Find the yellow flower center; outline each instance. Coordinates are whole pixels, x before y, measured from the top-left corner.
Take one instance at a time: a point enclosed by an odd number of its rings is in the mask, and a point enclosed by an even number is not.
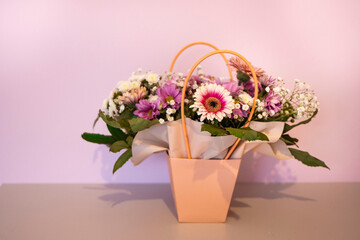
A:
[[[205,100],[205,105],[206,109],[210,112],[216,112],[220,110],[221,108],[221,103],[219,99],[214,97],[210,97]]]
[[[151,110],[153,109],[149,110],[148,115],[150,117],[152,117],[152,114],[153,110]]]
[[[171,96],[167,96],[169,97],[166,97],[165,101],[166,99],[166,102],[170,102],[170,101],[175,99]]]

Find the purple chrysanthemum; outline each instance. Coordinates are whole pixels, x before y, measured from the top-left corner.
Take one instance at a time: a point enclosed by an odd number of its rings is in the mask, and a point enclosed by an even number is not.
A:
[[[273,91],[270,91],[267,95],[265,99],[265,103],[264,106],[267,110],[269,113],[271,109],[272,110],[276,113],[281,110],[282,107],[281,96],[277,94]]]
[[[189,85],[192,85],[196,82],[197,85],[201,85],[201,83],[204,83],[204,79],[200,78],[200,76],[196,75],[192,76],[191,77],[189,83]]]
[[[169,104],[172,108],[178,109],[179,108],[179,104],[181,101],[181,95],[180,91],[176,86],[176,84],[165,84],[164,87],[161,87],[157,89],[156,93],[159,97],[160,100],[162,104],[162,108],[166,108]],[[174,104],[171,104],[172,99],[174,102]]]
[[[276,79],[270,76],[264,75],[259,78],[259,82],[264,86],[266,87],[268,86],[270,87],[274,85],[276,81]]]
[[[171,74],[173,75],[169,75],[164,78],[164,83],[168,85],[175,84],[176,84],[178,79],[179,79],[179,76],[176,74]]]
[[[133,113],[141,118],[147,119],[149,120],[156,119],[156,115],[157,116],[160,114],[159,109],[160,102],[158,100],[153,102],[150,102],[146,100],[141,100],[140,99],[139,104],[136,104],[137,110],[133,111],[135,112]]]
[[[242,110],[241,108],[239,109],[233,109],[233,116],[235,116],[235,115],[239,117],[247,117],[247,116],[250,111],[250,109],[245,111],[246,110]]]
[[[228,82],[223,82],[221,85],[230,92],[230,95],[234,97],[235,96],[239,95],[240,90],[242,90],[242,86],[241,88],[236,81],[230,81]]]
[[[243,87],[245,91],[246,89],[248,93],[253,97],[254,97],[255,87],[254,80],[252,79],[251,78],[248,82],[244,83],[242,83],[242,87]],[[262,89],[261,85],[258,81],[258,91],[260,92]]]

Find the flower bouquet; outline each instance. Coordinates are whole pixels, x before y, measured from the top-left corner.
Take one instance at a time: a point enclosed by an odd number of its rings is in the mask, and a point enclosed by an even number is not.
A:
[[[227,50],[218,50],[215,46],[205,43],[193,43],[181,50],[174,60],[169,72],[161,75],[151,71],[144,72],[140,69],[132,74],[127,81],[120,81],[116,87],[104,101],[95,123],[100,117],[106,124],[111,135],[84,133],[81,137],[87,141],[100,144],[106,144],[112,153],[120,153],[113,169],[114,173],[130,159],[135,166],[155,152],[167,151],[169,171],[173,194],[180,222],[224,222],[226,218],[242,156],[249,151],[256,151],[283,160],[296,159],[308,166],[329,168],[324,162],[297,148],[298,139],[289,135],[289,131],[295,127],[308,123],[317,115],[319,103],[313,91],[306,83],[296,80],[293,90],[286,88],[283,79],[273,77],[260,68],[254,67],[240,54]],[[182,51],[195,44],[207,44],[216,50],[204,56],[193,66],[188,74],[177,73],[172,71],[175,60]],[[204,73],[199,65],[205,59],[216,54],[221,54],[225,61],[229,70],[230,78],[220,78]],[[228,61],[224,56],[224,52],[233,55]]]

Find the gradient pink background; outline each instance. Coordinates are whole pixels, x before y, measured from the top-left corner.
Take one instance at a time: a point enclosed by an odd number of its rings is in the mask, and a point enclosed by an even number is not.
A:
[[[166,162],[163,154],[156,154],[137,167],[127,164],[113,176],[111,170],[117,155],[109,153],[106,147],[88,143],[79,138],[83,131],[92,131],[92,124],[102,101],[119,80],[126,80],[132,71],[140,67],[146,70],[152,69],[161,73],[167,70],[173,57],[180,48],[193,41],[207,41],[222,48],[234,50],[244,55],[256,66],[260,66],[275,76],[281,76],[291,85],[294,78],[308,82],[316,91],[321,104],[320,114],[310,125],[296,129],[292,134],[301,139],[301,147],[326,162],[332,170],[306,167],[296,160],[282,161],[260,156],[247,155],[242,164],[239,181],[282,182],[311,182],[360,181],[359,103],[360,77],[360,30],[360,1],[234,1],[122,1],[82,1],[78,0],[56,1],[51,0],[35,1],[1,0],[0,5],[0,104],[1,108],[0,141],[0,183],[46,182],[53,183],[88,182],[100,183],[117,182],[169,182]],[[181,56],[174,70],[186,72],[197,59],[211,49],[204,47],[195,47]],[[226,69],[220,57],[215,57],[202,65],[205,71],[226,76]],[[99,123],[94,132],[105,132],[104,123]]]

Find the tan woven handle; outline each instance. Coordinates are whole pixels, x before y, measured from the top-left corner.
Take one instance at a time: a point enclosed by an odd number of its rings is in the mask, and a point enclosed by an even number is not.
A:
[[[173,70],[174,65],[177,59],[182,53],[183,52],[188,48],[195,45],[206,45],[211,47],[216,50],[220,50],[217,47],[209,43],[205,42],[194,42],[192,43],[187,45],[179,51],[175,57],[174,58],[172,62],[170,67],[169,72],[172,72]],[[233,76],[227,59],[223,53],[220,53],[226,63],[229,73],[230,77],[230,81],[233,81]]]
[[[256,101],[258,97],[258,81],[254,70],[252,66],[247,59],[246,60],[243,56],[236,52],[228,50],[216,50],[205,55],[196,62],[191,69],[185,80],[184,85],[182,92],[181,105],[181,114],[182,126],[186,147],[188,158],[188,159],[192,159],[191,154],[190,148],[187,131],[185,117],[185,110],[184,112],[185,102],[184,104],[186,93],[186,87],[192,74],[198,65],[203,61],[209,57],[216,54],[221,54],[226,53],[234,55],[242,59],[249,67],[251,71],[253,79],[254,79],[255,90],[254,95],[253,105],[247,120],[244,126],[244,128],[248,126],[251,120],[255,110],[256,105]],[[231,155],[240,141],[241,139],[239,138],[230,149],[226,156],[224,160],[228,159]]]

